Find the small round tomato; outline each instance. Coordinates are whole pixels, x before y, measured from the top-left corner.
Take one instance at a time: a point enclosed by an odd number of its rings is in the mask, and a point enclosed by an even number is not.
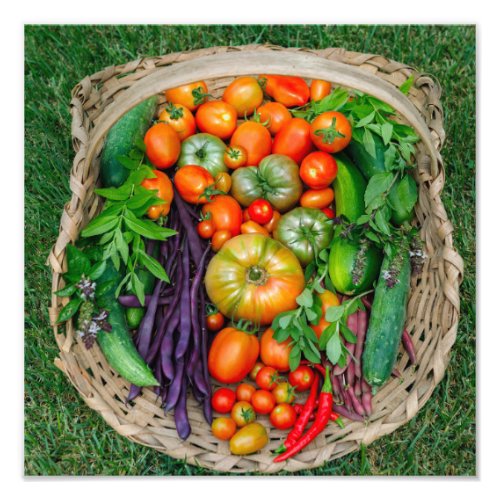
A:
[[[324,189],[330,186],[335,179],[337,175],[338,168],[335,160],[330,154],[320,151],[315,151],[305,157],[300,166],[299,174],[303,182],[312,189]]]
[[[256,233],[261,234],[265,236],[270,236],[270,233],[262,226],[255,222],[251,220],[245,222],[243,222],[241,226],[241,233],[244,234],[254,234]]]
[[[194,116],[189,109],[181,104],[168,103],[165,109],[160,114],[158,119],[160,122],[164,122],[170,125],[177,133],[181,141],[192,135],[196,132],[196,125]]]
[[[281,215],[278,211],[274,210],[273,212],[273,216],[271,219],[264,227],[269,233],[272,233],[276,228],[281,217]]]
[[[197,231],[200,237],[205,238],[203,239],[208,239],[212,237],[215,231],[215,228],[212,221],[209,219],[207,220],[203,220],[198,223],[197,227]]]
[[[210,331],[217,331],[221,330],[224,324],[225,320],[223,315],[219,312],[217,312],[207,315],[206,319],[206,323],[207,327]]]
[[[230,141],[230,146],[242,146],[248,153],[247,165],[253,166],[257,166],[263,158],[271,154],[272,146],[272,139],[268,130],[261,124],[254,121],[246,121],[237,127]]]
[[[232,409],[236,401],[236,396],[235,392],[231,389],[227,388],[218,388],[213,394],[211,400],[212,407],[216,412],[223,413],[229,413]]]
[[[211,239],[211,245],[213,250],[217,252],[224,244],[225,243],[232,238],[232,233],[228,230],[216,230]]]
[[[272,411],[270,417],[270,421],[273,426],[278,429],[282,430],[291,428],[295,424],[297,417],[296,411],[294,409],[290,404],[286,403],[279,403]]]
[[[257,389],[253,386],[247,383],[243,383],[239,384],[236,390],[236,397],[238,401],[245,401],[250,402],[253,394],[256,390]]]
[[[274,368],[269,366],[265,366],[259,370],[256,376],[255,380],[258,386],[262,389],[270,391],[277,385],[279,378],[278,371]]]
[[[165,90],[165,96],[167,101],[177,104],[181,104],[191,111],[195,111],[206,99],[208,95],[208,89],[206,83],[203,81],[199,81],[171,89]]]
[[[257,80],[252,77],[238,77],[228,85],[223,94],[222,99],[233,106],[236,110],[239,117],[244,117],[252,114],[255,110],[263,102],[263,92]]]
[[[331,219],[335,218],[335,211],[331,208],[327,207],[320,210]]]
[[[283,342],[279,342],[273,338],[274,332],[272,328],[268,328],[262,335],[260,341],[260,355],[262,360],[268,367],[272,367],[279,371],[285,371],[289,370],[289,360],[291,349],[292,351],[291,339],[288,339]]]
[[[299,165],[304,157],[312,151],[313,147],[310,131],[310,125],[304,118],[294,118],[284,125],[275,137],[272,147],[272,153],[286,155],[293,159]]]
[[[248,155],[246,150],[243,146],[235,145],[236,146],[231,146],[226,149],[223,157],[224,163],[229,169],[234,169],[245,166],[247,163]]]
[[[233,405],[231,412],[231,417],[234,421],[238,427],[242,427],[255,421],[256,417],[256,413],[253,406],[249,402],[245,401],[238,401]]]
[[[320,209],[328,207],[333,201],[334,197],[334,193],[333,189],[329,188],[324,189],[310,190],[304,192],[301,197],[299,202],[302,207],[309,208],[315,208]]]
[[[311,101],[318,101],[330,94],[332,86],[331,83],[323,80],[312,80],[310,87],[310,95]]]
[[[290,372],[288,376],[289,383],[294,387],[297,392],[307,391],[311,386],[313,382],[314,377],[314,373],[312,369],[308,366],[304,365],[300,365],[296,370]]]
[[[148,158],[155,167],[162,169],[168,168],[175,164],[181,152],[181,143],[176,131],[169,125],[165,123],[157,123],[150,128],[146,133],[144,137],[144,141],[146,149],[146,154]]]
[[[352,128],[347,118],[342,113],[334,111],[329,111],[321,114],[315,118],[311,124],[310,133],[311,140],[318,149],[330,153],[337,153],[344,149],[350,142],[352,135]]]
[[[272,393],[267,390],[260,389],[254,392],[251,398],[251,402],[256,413],[264,415],[270,413],[274,407],[276,403],[275,399]]]
[[[153,170],[153,172],[157,177],[149,179],[144,179],[141,186],[149,190],[157,191],[157,196],[166,203],[162,204],[156,205],[150,207],[147,212],[149,218],[155,220],[162,216],[167,216],[170,211],[171,204],[174,195],[172,183],[166,174],[158,170]]]
[[[293,118],[290,112],[283,104],[276,102],[269,102],[257,108],[257,112],[260,122],[267,127],[272,136],[275,136],[282,128],[286,124]]]
[[[249,375],[250,379],[255,381],[258,373],[265,365],[261,362],[256,362]]]
[[[202,210],[203,215],[209,217],[212,221],[217,231],[222,230],[229,230],[232,236],[236,236],[241,233],[242,215],[242,210],[238,202],[233,197],[226,195],[216,195],[211,198],[209,202],[203,205]]]
[[[326,290],[319,295],[321,302],[322,316],[319,321],[318,325],[310,325],[319,340],[322,333],[331,323],[326,321],[325,317],[327,309],[332,306],[339,306],[340,302],[336,294],[328,290]]]
[[[273,389],[272,393],[277,403],[292,403],[295,398],[295,392],[293,386],[289,382],[285,381],[280,383]]]
[[[186,165],[177,170],[174,176],[174,184],[181,198],[185,201],[193,204],[204,203],[208,202],[207,197],[203,195],[208,188],[214,185],[214,179],[210,173],[205,168],[195,165]]]
[[[201,132],[212,134],[224,140],[229,138],[233,133],[236,128],[237,120],[237,114],[235,108],[231,105],[223,101],[210,101],[201,105],[196,114],[196,125]]]
[[[273,216],[273,209],[269,201],[260,198],[255,200],[249,205],[248,210],[249,215],[251,219],[255,222],[259,224],[264,225],[270,222]]]
[[[221,172],[216,175],[215,180],[215,189],[227,194],[230,190],[232,181],[231,180],[231,176],[226,172]]]
[[[219,439],[225,441],[230,439],[236,433],[237,427],[235,422],[231,418],[227,417],[219,417],[214,419],[211,426],[212,434]]]

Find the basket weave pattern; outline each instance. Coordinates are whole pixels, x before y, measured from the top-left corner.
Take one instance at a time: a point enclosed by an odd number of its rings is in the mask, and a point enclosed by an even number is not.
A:
[[[194,61],[203,69],[207,56],[231,54],[241,57],[242,69],[212,78],[205,78],[212,95],[219,97],[236,74],[254,74],[258,71],[245,73],[245,57],[254,54],[279,54],[292,60],[307,55],[317,57],[311,62],[327,60],[343,66],[347,74],[352,67],[382,86],[397,88],[413,73],[416,80],[407,99],[409,106],[402,110],[402,116],[413,124],[412,119],[424,123],[427,141],[418,144],[416,177],[419,187],[419,199],[416,214],[427,256],[421,277],[413,278],[406,325],[415,345],[418,363],[416,367],[410,365],[408,357],[402,350],[396,366],[403,378],[390,380],[373,399],[374,410],[367,424],[347,421],[344,430],[332,423],[306,450],[285,463],[273,464],[270,451],[278,446],[286,432],[269,428],[270,443],[261,452],[244,457],[230,455],[227,443],[213,437],[194,398],[188,399],[188,410],[193,432],[185,442],[178,438],[172,414],[164,415],[153,392],[147,389],[130,406],[125,403],[130,385],[111,370],[98,347],[87,351],[75,334],[70,320],[63,326],[54,326],[57,315],[68,299],[53,297],[49,312],[60,354],[54,363],[64,372],[88,406],[98,412],[117,432],[131,440],[192,464],[225,472],[249,472],[274,473],[281,470],[295,471],[316,467],[358,449],[360,443],[368,444],[407,423],[426,402],[443,376],[456,338],[459,316],[459,286],[462,279],[463,261],[453,247],[452,227],[440,198],[445,179],[440,150],[445,137],[440,100],[441,88],[431,77],[417,72],[409,66],[376,55],[351,52],[336,48],[314,51],[306,49],[288,49],[272,46],[255,45],[238,47],[218,47],[137,60],[123,65],[109,67],[84,79],[74,88],[71,103],[73,144],[75,156],[70,176],[71,199],[63,209],[59,236],[49,255],[49,262],[53,272],[52,292],[63,287],[62,274],[65,270],[65,247],[76,240],[81,230],[101,209],[101,202],[93,192],[99,173],[98,155],[106,129],[133,104],[126,98],[137,88],[151,81],[162,71],[174,70],[179,63]],[[299,66],[289,69],[283,61],[283,70],[306,77],[313,75]],[[165,100],[160,98],[159,111]]]

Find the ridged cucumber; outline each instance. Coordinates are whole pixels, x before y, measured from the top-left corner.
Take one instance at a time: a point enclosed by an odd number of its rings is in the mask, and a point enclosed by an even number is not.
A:
[[[363,375],[365,379],[371,386],[374,393],[389,379],[397,358],[398,349],[400,344],[406,318],[407,302],[410,289],[410,279],[411,271],[409,245],[405,243],[394,247],[391,256],[386,255],[383,261],[377,285],[375,291],[362,359]]]
[[[103,187],[117,187],[123,184],[129,175],[129,170],[120,163],[117,158],[121,155],[127,155],[134,146],[137,140],[142,140],[154,116],[157,104],[157,96],[152,96],[136,106],[124,115],[109,131],[106,137],[100,161],[100,176]]]

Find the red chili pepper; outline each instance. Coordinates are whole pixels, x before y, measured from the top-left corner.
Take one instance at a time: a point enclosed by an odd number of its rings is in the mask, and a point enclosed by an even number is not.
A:
[[[265,81],[264,91],[276,101],[282,104],[286,107],[304,106],[310,99],[310,90],[307,84],[303,78],[293,76],[273,75],[260,75],[259,80]]]
[[[337,423],[339,427],[344,428],[344,424],[339,414],[333,411],[332,411],[330,415],[330,420]],[[297,415],[300,415],[303,410],[304,405],[299,403],[296,403],[293,407]],[[310,421],[315,419],[315,415],[314,413],[310,415],[309,419]]]
[[[329,421],[332,410],[333,400],[332,387],[329,372],[329,367],[327,367],[323,386],[319,398],[319,402],[315,421],[304,435],[283,453],[274,458],[274,462],[280,462],[292,457],[313,441],[325,428]]]

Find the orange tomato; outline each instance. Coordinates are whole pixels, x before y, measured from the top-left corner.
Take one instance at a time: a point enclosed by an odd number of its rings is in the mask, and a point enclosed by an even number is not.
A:
[[[256,109],[261,123],[265,125],[273,136],[277,134],[282,128],[286,124],[293,118],[290,112],[283,104],[276,102],[269,102]]]
[[[250,378],[255,381],[258,373],[262,367],[263,369],[265,365],[261,362],[257,362],[252,369],[249,375]]]
[[[182,104],[191,111],[195,110],[205,101],[208,94],[208,89],[206,83],[203,81],[199,81],[171,89],[165,90],[165,96],[167,101],[177,104]]]
[[[219,251],[222,246],[229,240],[230,240],[232,236],[230,231],[228,230],[216,230],[212,236],[211,243],[212,249],[215,251]]]
[[[289,357],[292,349],[291,340],[289,339],[281,343],[276,341],[273,337],[274,331],[269,327],[262,335],[260,342],[260,355],[263,362],[266,366],[272,367],[279,371],[285,371],[289,370]]]
[[[281,217],[281,215],[278,211],[274,210],[273,215],[269,223],[265,224],[263,227],[270,233],[272,233],[276,228]]]
[[[253,234],[257,233],[266,236],[270,237],[270,233],[262,226],[255,222],[251,220],[244,222],[241,226],[241,234]]]
[[[313,189],[323,189],[329,187],[336,177],[337,175],[338,167],[334,158],[329,154],[322,151],[315,151],[305,157],[300,166],[299,174],[303,182],[309,187]]]
[[[215,188],[220,191],[227,193],[230,191],[232,181],[231,180],[231,176],[226,172],[221,172],[216,175],[215,180]]]
[[[325,320],[325,316],[327,309],[332,306],[339,306],[340,302],[336,294],[328,290],[324,290],[326,291],[319,295],[321,301],[322,315],[318,324],[319,325],[310,325],[319,340],[322,333],[331,323]]]
[[[162,216],[167,216],[169,212],[174,195],[172,183],[166,174],[158,170],[152,170],[156,177],[157,178],[145,179],[142,181],[141,186],[149,190],[153,190],[157,191],[157,196],[167,203],[151,206],[147,212],[149,218],[155,220]]]
[[[181,198],[185,201],[192,204],[205,203],[208,201],[206,196],[204,194],[207,188],[214,185],[214,179],[210,173],[205,168],[195,165],[186,165],[177,170],[174,176],[174,184]]]
[[[223,101],[209,101],[200,106],[196,114],[196,125],[201,132],[212,134],[224,140],[229,138],[233,133],[236,128],[237,120],[237,116],[236,109],[231,105]]]
[[[312,101],[318,101],[330,94],[332,86],[331,83],[323,80],[312,80],[310,88],[310,96]]]
[[[160,114],[158,118],[160,122],[165,122],[171,126],[177,133],[181,141],[192,135],[196,132],[196,125],[194,116],[188,108],[181,104],[168,103],[165,109]]]
[[[344,149],[350,142],[352,135],[352,127],[345,115],[339,112],[333,111],[323,113],[316,117],[311,124],[310,131],[311,140],[318,149],[330,153],[337,153]]]
[[[292,118],[289,122],[284,125],[275,137],[272,147],[272,153],[286,155],[293,159],[299,165],[306,155],[312,151],[313,145],[311,138],[310,124],[304,118]]]
[[[232,418],[226,417],[219,417],[214,419],[211,427],[213,435],[219,439],[225,441],[230,439],[236,432],[237,428],[236,424]]]
[[[272,139],[270,133],[262,124],[252,121],[247,121],[238,126],[231,138],[230,142],[230,146],[243,146],[248,153],[247,165],[253,166],[257,166],[264,157],[271,154],[272,144]]]
[[[235,169],[247,165],[248,155],[244,147],[236,145],[227,148],[224,153],[223,160],[225,165],[231,169]]]
[[[224,91],[222,99],[233,106],[236,110],[239,117],[243,117],[253,113],[258,106],[263,102],[263,92],[257,80],[252,77],[239,77],[234,80]]]
[[[285,381],[280,383],[273,389],[272,393],[277,403],[292,403],[295,399],[295,393],[294,388],[289,382]]]
[[[254,392],[251,398],[251,403],[256,413],[264,415],[270,413],[276,404],[275,398],[272,393],[266,390],[259,389]]]
[[[230,231],[232,237],[241,233],[242,215],[242,210],[238,202],[233,197],[226,195],[216,195],[211,198],[209,202],[203,205],[202,210],[202,214],[205,216],[209,216],[213,223],[216,231],[222,230],[226,230]]]
[[[253,394],[256,390],[257,389],[253,386],[247,383],[243,383],[239,385],[238,386],[236,390],[236,397],[238,401],[245,401],[250,402]]]
[[[201,237],[205,239],[211,238],[214,232],[215,232],[215,228],[211,220],[203,220],[198,223],[197,227],[197,231],[200,237]]]
[[[255,410],[249,402],[245,401],[238,401],[233,407],[231,411],[231,417],[238,427],[242,427],[247,425],[255,421],[256,417]]]
[[[154,166],[161,169],[165,169],[174,165],[178,158],[181,150],[181,143],[176,131],[169,125],[165,123],[157,123],[150,128],[146,133],[144,139],[146,150],[146,155]]]
[[[234,328],[228,327],[220,331],[215,337],[210,348],[208,358],[208,368],[211,376],[218,381],[227,384],[241,382],[250,372],[254,366],[259,354],[259,342],[256,336]]]
[[[334,198],[334,192],[332,188],[327,188],[323,189],[308,190],[303,193],[300,199],[300,204],[302,207],[323,209],[329,206],[332,202]]]

